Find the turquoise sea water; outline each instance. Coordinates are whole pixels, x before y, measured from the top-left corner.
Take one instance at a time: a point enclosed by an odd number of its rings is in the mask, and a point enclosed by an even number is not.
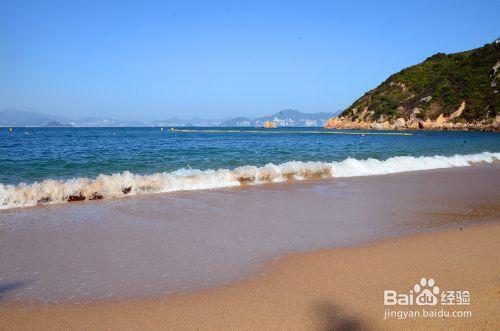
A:
[[[331,134],[329,130],[300,128],[271,130],[259,129],[243,129],[197,128],[192,131],[162,131],[158,128],[16,128],[10,134],[6,128],[0,128],[0,184],[30,183],[47,179],[66,179],[78,177],[95,177],[101,174],[110,174],[128,171],[137,174],[149,174],[174,171],[182,168],[203,170],[225,168],[229,169],[246,165],[262,166],[268,163],[278,164],[289,161],[340,161],[350,157],[357,159],[373,158],[382,160],[395,156],[431,156],[435,155],[450,156],[456,154],[471,154],[485,152],[500,152],[500,136],[496,133],[474,132],[413,132],[408,136],[399,131],[394,135],[378,134],[387,132],[371,131],[372,135]],[[360,131],[342,131],[346,133],[360,133]]]

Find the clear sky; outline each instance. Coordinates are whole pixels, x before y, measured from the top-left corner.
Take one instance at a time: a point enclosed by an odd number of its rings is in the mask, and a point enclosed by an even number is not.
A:
[[[176,117],[223,118],[240,115],[254,117],[289,108],[309,112],[342,110],[368,90],[376,86],[391,74],[407,66],[418,63],[436,52],[454,52],[475,48],[492,41],[500,35],[500,0],[438,1],[258,1],[73,1],[26,1],[0,0],[0,109],[9,108],[63,115],[75,118],[87,116],[111,116],[119,119],[148,120]]]

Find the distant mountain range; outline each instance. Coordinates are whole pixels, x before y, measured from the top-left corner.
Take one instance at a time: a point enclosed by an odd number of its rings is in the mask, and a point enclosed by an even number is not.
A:
[[[144,127],[209,127],[213,126],[230,127],[262,127],[265,121],[274,122],[277,127],[320,127],[324,125],[329,118],[337,114],[324,112],[318,113],[305,113],[295,110],[283,110],[275,114],[253,119],[245,117],[239,117],[223,120],[196,118],[187,119],[171,118],[144,123],[136,121],[123,121],[105,117],[88,117],[80,119],[73,119],[61,116],[11,109],[6,109],[0,112],[0,126],[35,127]]]
[[[220,126],[222,120],[215,120],[199,118],[184,119],[176,118],[170,118],[162,120],[158,120],[148,123],[152,126],[164,127],[207,127]]]
[[[40,113],[33,112],[23,111],[12,109],[6,109],[0,112],[0,126],[43,126],[51,122],[65,123],[69,123],[72,121],[65,117],[53,115],[48,115]]]
[[[149,124],[155,126],[186,127],[209,127],[213,126],[224,127],[262,127],[265,122],[271,122],[275,123],[277,127],[320,127],[324,125],[328,119],[336,115],[336,113],[323,112],[315,113],[306,113],[289,109],[280,111],[272,115],[257,118],[239,117],[223,120],[214,120],[194,118],[188,120],[176,118],[172,118],[159,121],[154,121]]]
[[[319,112],[321,113],[305,113],[295,110],[283,110],[275,114],[254,119],[243,117],[239,117],[221,122],[220,126],[227,127],[262,127],[265,122],[274,122],[277,127],[320,127],[324,125],[329,118],[335,115],[335,113]]]
[[[6,109],[0,112],[0,126],[34,127],[69,127],[73,126],[80,127],[114,127],[137,126],[146,126],[143,123],[130,121],[121,121],[109,118],[88,117],[76,120],[61,116],[25,111],[13,109]]]
[[[103,117],[87,117],[71,122],[74,126],[81,127],[134,127],[149,126],[139,121],[122,121],[111,118]]]

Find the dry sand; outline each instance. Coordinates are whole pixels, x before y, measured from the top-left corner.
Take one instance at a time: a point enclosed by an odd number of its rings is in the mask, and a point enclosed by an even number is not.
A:
[[[171,296],[163,299],[120,301],[103,301],[87,305],[58,305],[28,308],[20,306],[3,307],[0,311],[0,330],[38,329],[113,329],[117,330],[132,329],[216,329],[220,330],[237,329],[329,329],[399,329],[403,328],[436,329],[499,329],[500,295],[500,224],[495,222],[490,224],[392,239],[358,247],[320,251],[294,255],[269,265],[269,272],[262,276],[223,287],[190,294]],[[383,290],[388,289],[408,292],[421,277],[433,277],[441,289],[466,290],[471,292],[471,305],[459,307],[472,311],[472,318],[421,318],[402,320],[384,320]]]

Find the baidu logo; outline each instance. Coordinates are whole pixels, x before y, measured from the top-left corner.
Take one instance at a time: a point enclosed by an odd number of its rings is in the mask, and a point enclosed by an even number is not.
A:
[[[419,282],[417,282],[409,292],[399,292],[395,290],[384,290],[384,305],[388,306],[395,305],[409,306],[413,305],[422,306],[435,306],[439,304],[444,305],[470,305],[470,291],[464,291],[448,290],[442,291],[437,285],[434,279],[422,277]]]
[[[414,285],[414,291],[417,295],[415,299],[416,305],[431,305],[433,306],[437,304],[438,300],[438,296],[440,289],[435,283],[434,279],[428,279],[421,277],[420,282]]]
[[[463,305],[470,305],[471,301],[471,295],[469,291],[457,290],[444,290],[439,287],[434,279],[430,277],[421,277],[419,281],[415,283],[411,289],[407,291],[399,292],[395,290],[384,290],[384,304],[386,307],[384,311],[384,320],[393,318],[399,320],[413,318],[449,318],[472,317],[472,310],[466,310],[448,309],[448,306]]]

